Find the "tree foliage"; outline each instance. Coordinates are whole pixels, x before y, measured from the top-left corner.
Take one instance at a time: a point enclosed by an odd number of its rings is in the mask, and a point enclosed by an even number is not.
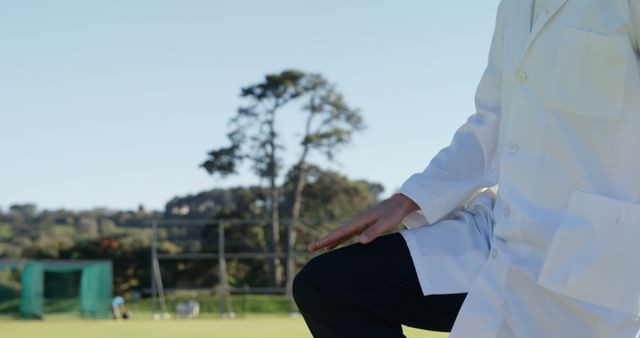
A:
[[[264,229],[268,221],[269,211],[266,205],[269,188],[253,186],[211,190],[174,198],[166,204],[164,212],[155,212],[92,210],[79,211],[26,209],[16,207],[0,213],[0,258],[69,259],[108,259],[114,263],[114,286],[116,294],[127,295],[134,291],[140,292],[149,287],[149,259],[151,233],[147,223],[153,219],[212,219],[229,221],[225,236],[227,252],[266,252],[270,250]],[[304,252],[307,245],[318,236],[317,231],[325,231],[346,220],[355,213],[375,203],[383,189],[379,184],[362,181],[353,181],[337,173],[310,165],[307,184],[303,192],[307,207],[302,209],[301,220],[311,231],[298,230],[297,251]],[[163,253],[217,252],[217,230],[216,226],[188,227],[175,225],[159,228],[159,251]],[[166,287],[211,287],[217,283],[217,270],[211,261],[168,260],[161,263],[162,274]],[[227,266],[232,286],[267,286],[271,283],[269,265],[265,260],[228,259]],[[298,172],[292,169],[287,174],[280,190],[281,212],[290,209]],[[89,233],[82,229],[82,223],[98,224],[98,231]],[[13,235],[28,232],[32,235]]]
[[[280,216],[283,211],[292,218],[293,222],[298,222],[303,197],[302,193],[306,180],[308,155],[312,152],[323,153],[329,160],[333,160],[336,152],[344,145],[350,143],[353,132],[363,129],[362,118],[358,110],[350,107],[336,87],[319,74],[306,73],[294,70],[286,70],[278,74],[267,75],[262,82],[241,89],[241,97],[246,103],[238,109],[236,114],[230,121],[231,130],[228,134],[229,145],[211,150],[202,166],[210,174],[224,177],[237,173],[240,165],[247,160],[256,175],[267,182],[269,192],[266,204],[270,213],[269,229],[266,233],[272,252],[279,252],[281,235],[280,226]],[[282,114],[283,109],[294,102],[299,102],[299,111],[305,114],[304,125],[299,127],[302,135],[298,142],[301,155],[294,165],[299,172],[294,187],[293,202],[290,209],[282,211],[280,205],[281,172],[285,166],[281,153],[287,150],[282,143],[282,136],[277,127],[277,121],[284,118]],[[272,277],[272,284],[279,285],[282,281],[282,266],[276,257],[271,263]],[[290,244],[295,240],[294,233],[289,233],[288,240]]]

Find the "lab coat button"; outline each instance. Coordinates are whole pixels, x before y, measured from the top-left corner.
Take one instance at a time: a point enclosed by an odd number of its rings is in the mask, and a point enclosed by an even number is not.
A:
[[[492,259],[496,259],[497,255],[497,251],[495,248],[491,250],[491,257]]]
[[[519,147],[517,143],[514,143],[510,145],[508,150],[509,154],[513,155],[517,153],[519,151]]]
[[[517,77],[518,81],[523,82],[525,82],[528,78],[527,72],[521,71],[517,74]]]

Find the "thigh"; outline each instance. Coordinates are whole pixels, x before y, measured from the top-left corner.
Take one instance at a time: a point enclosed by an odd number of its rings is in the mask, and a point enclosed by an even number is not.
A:
[[[438,331],[450,331],[466,294],[437,295],[427,296],[423,295],[407,245],[401,235],[397,233],[380,237],[367,245],[355,244],[325,253],[312,259],[302,270],[300,274],[307,274],[307,280],[312,280],[316,288],[327,297],[331,297],[347,306],[357,308],[383,320],[420,328]]]

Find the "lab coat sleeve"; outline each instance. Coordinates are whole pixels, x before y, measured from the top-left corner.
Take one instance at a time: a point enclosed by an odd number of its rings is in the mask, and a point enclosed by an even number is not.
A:
[[[496,185],[498,176],[497,152],[501,114],[501,95],[504,18],[502,1],[498,10],[495,30],[492,40],[488,64],[478,86],[475,99],[476,113],[469,117],[465,124],[457,130],[450,145],[442,150],[433,158],[424,171],[413,175],[403,184],[399,191],[411,199],[419,206],[419,210],[409,215],[403,220],[403,224],[409,228],[437,222],[461,205],[468,196],[479,189]]]
[[[629,0],[630,4],[630,14],[631,22],[633,33],[633,37],[635,40],[635,47],[637,52],[640,53],[640,0]]]

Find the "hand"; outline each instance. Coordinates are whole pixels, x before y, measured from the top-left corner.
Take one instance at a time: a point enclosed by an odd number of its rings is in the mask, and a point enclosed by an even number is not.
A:
[[[309,247],[309,251],[316,251],[321,249],[325,249],[329,250],[346,241],[358,234],[360,235],[359,241],[363,244],[369,243],[386,231],[390,230],[400,224],[404,217],[414,211],[419,209],[418,205],[406,196],[401,194],[395,194],[390,198],[375,205],[361,213],[348,222],[342,225],[323,238],[313,243]]]

